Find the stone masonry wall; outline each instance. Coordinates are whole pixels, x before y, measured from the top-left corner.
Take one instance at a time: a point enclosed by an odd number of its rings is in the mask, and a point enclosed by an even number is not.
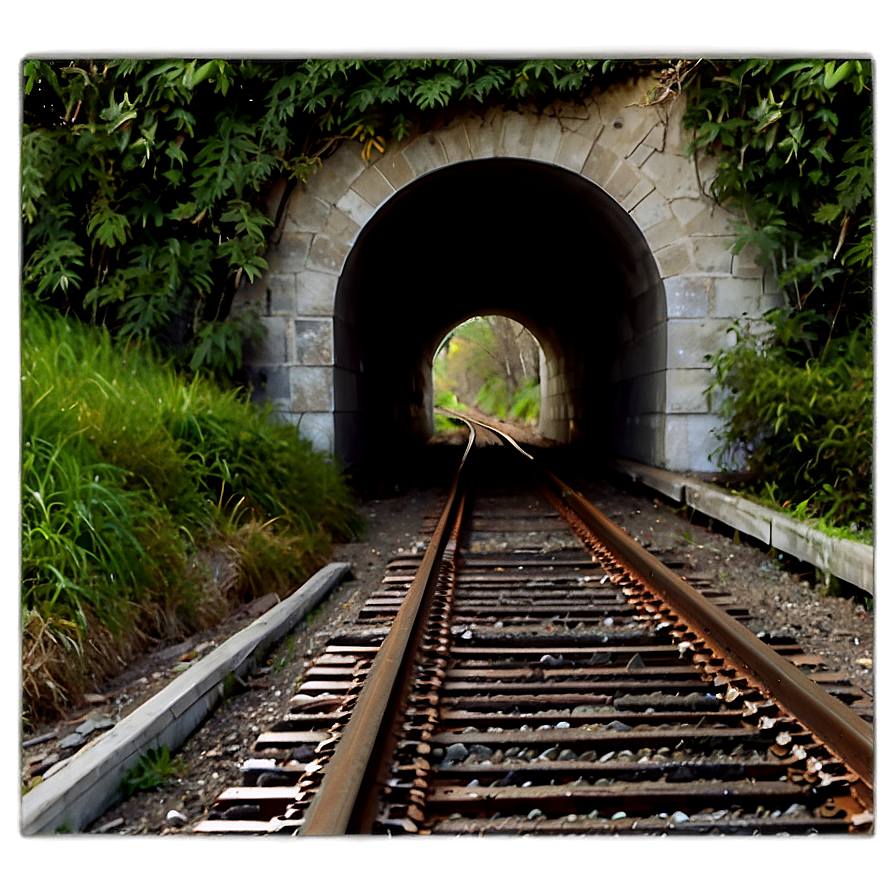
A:
[[[358,371],[334,372],[334,306],[340,272],[359,232],[395,193],[429,171],[468,160],[498,157],[527,159],[565,168],[598,185],[627,213],[640,231],[659,276],[659,282],[629,283],[629,295],[637,297],[635,313],[618,317],[613,371],[620,424],[620,454],[673,470],[709,470],[710,431],[717,421],[707,403],[708,365],[704,358],[726,343],[729,324],[744,314],[753,317],[780,301],[773,279],[745,253],[733,257],[728,247],[734,235],[727,215],[700,188],[711,178],[711,168],[686,157],[680,123],[682,97],[667,111],[636,106],[646,91],[647,83],[613,89],[580,105],[556,102],[541,114],[491,108],[482,116],[462,116],[431,132],[388,146],[386,152],[365,162],[356,143],[345,144],[292,196],[285,219],[268,255],[270,268],[264,277],[240,289],[234,307],[255,306],[267,327],[267,340],[249,350],[245,360],[260,395],[271,400],[282,415],[323,450],[335,450],[336,381],[348,386]],[[551,390],[564,387],[552,380]]]

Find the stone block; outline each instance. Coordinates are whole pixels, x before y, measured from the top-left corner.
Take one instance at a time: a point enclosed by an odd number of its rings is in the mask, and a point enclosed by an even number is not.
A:
[[[710,363],[704,360],[705,356],[713,354],[720,348],[728,344],[726,331],[731,322],[726,320],[669,320],[667,326],[667,362],[669,368],[708,368]]]
[[[677,149],[670,146],[669,134],[665,123],[658,119],[641,144],[642,147],[648,147],[660,153],[666,153],[670,155],[679,155]]]
[[[620,156],[597,141],[592,147],[586,161],[581,170],[581,174],[599,186],[603,186],[612,176],[617,167],[621,164]]]
[[[300,413],[297,420],[297,429],[300,437],[309,440],[316,451],[330,454],[335,452],[335,429],[333,413]]]
[[[277,242],[269,247],[266,257],[269,267],[269,271],[273,273],[295,273],[302,270],[306,263],[313,233],[283,232]]]
[[[497,154],[503,122],[503,112],[495,106],[486,110],[481,118],[473,118],[466,122],[465,128],[472,155],[475,159],[493,157]]]
[[[375,208],[378,207],[395,193],[395,189],[376,166],[367,169],[354,181],[353,188],[365,201]]]
[[[296,273],[269,273],[267,279],[269,291],[267,312],[271,314],[282,314],[291,315],[295,313],[296,281]]]
[[[297,412],[332,412],[334,408],[334,388],[333,367],[291,366],[289,370],[289,379],[291,403],[290,410]]]
[[[288,373],[288,369],[282,365],[258,366],[246,368],[253,402],[260,404],[269,401],[276,406],[288,409],[290,400],[290,391]]]
[[[333,364],[333,329],[332,320],[328,318],[306,318],[293,320],[294,344],[294,355],[290,360],[300,364],[315,366],[325,366]]]
[[[318,232],[325,227],[332,207],[331,203],[307,191],[307,188],[301,188],[294,193],[289,205],[286,224],[284,226],[284,233],[296,232],[301,233],[305,232],[312,233]]]
[[[535,126],[535,131],[530,153],[530,157],[535,160],[551,163],[555,161],[562,137],[562,132],[560,124],[556,118],[549,115],[543,114],[538,116]]]
[[[632,190],[628,193],[620,203],[623,209],[630,214],[648,197],[657,191],[652,182],[648,179],[642,177]],[[670,217],[667,212],[664,219],[669,219]]]
[[[708,313],[710,297],[713,291],[713,280],[708,277],[700,277],[679,276],[670,278],[665,281],[665,289],[668,318],[705,318]]]
[[[664,219],[644,229],[643,234],[648,244],[654,252],[662,248],[667,247],[681,240],[686,238],[686,233],[679,222],[672,215],[667,215]]]
[[[448,126],[437,131],[434,135],[441,145],[443,151],[448,164],[471,160],[473,157],[466,129],[466,122],[462,119],[456,119]]]
[[[654,148],[642,143],[626,157],[626,161],[635,168],[642,168],[646,161],[657,152]]]
[[[298,315],[333,315],[338,278],[336,275],[319,271],[306,270],[296,276],[295,295],[295,310]]]
[[[693,163],[689,160],[673,154],[655,152],[641,166],[643,173],[653,181],[668,199],[685,198],[699,199],[701,194],[696,178]]]
[[[414,173],[403,154],[398,151],[391,151],[374,166],[396,191],[414,179]]]
[[[314,271],[337,274],[341,273],[345,261],[351,248],[349,244],[339,239],[334,239],[323,234],[317,234],[314,238],[308,258],[307,267]]]
[[[711,382],[711,375],[709,369],[670,369],[666,371],[665,412],[672,414],[696,414],[707,413],[710,409],[708,397],[705,393]]]
[[[622,158],[627,158],[639,147],[654,126],[656,119],[652,110],[633,108],[605,109],[602,105],[602,114],[605,126],[600,133],[600,143],[613,150]]]
[[[363,147],[359,141],[349,141],[342,144],[339,149],[326,160],[322,167],[331,169],[333,174],[349,185],[369,167],[362,155]]]
[[[665,415],[664,422],[663,461],[659,465],[668,470],[681,471],[690,470],[688,446],[687,415]],[[652,461],[643,460],[648,464]],[[641,460],[644,458],[635,458]]]
[[[687,144],[691,138],[691,130],[683,131],[681,124],[682,115],[686,109],[686,99],[683,95],[665,105],[666,122],[659,122],[644,141],[658,144],[657,148],[665,152],[684,156]]]
[[[500,149],[500,155],[509,157],[526,159],[530,157],[535,135],[536,116],[513,112],[509,112],[504,115]]]
[[[691,247],[689,238],[682,240],[656,250],[654,254],[654,258],[662,278],[666,279],[680,275],[692,269]]]
[[[249,344],[243,352],[243,363],[250,367],[283,364],[287,359],[286,333],[287,319],[278,317],[264,317],[260,318],[265,328],[265,335],[259,342]]]
[[[566,103],[558,109],[557,116],[565,131],[571,132],[592,143],[598,139],[604,127],[604,123],[599,104],[586,100],[584,104],[572,103]]]
[[[714,415],[705,413],[703,414],[688,415],[688,431],[689,469],[696,472],[709,472],[716,469],[716,462],[710,458],[719,444],[718,439],[713,431],[720,426],[720,420]]]
[[[374,214],[375,210],[375,206],[370,203],[357,192],[353,189],[349,189],[340,199],[335,208],[352,220],[359,228],[364,226]]]
[[[707,236],[697,235],[691,237],[695,268],[697,270],[708,272],[731,273],[733,256],[730,251],[731,237],[723,236]]]
[[[716,204],[705,198],[695,199],[681,198],[670,200],[669,205],[674,216],[690,234],[715,235],[733,236],[733,231],[730,214]]]
[[[643,232],[650,228],[669,220],[670,216],[667,203],[663,195],[648,181],[651,188],[641,201],[630,210],[631,217]],[[633,177],[637,177],[633,169],[629,169]],[[642,178],[639,183],[643,184],[647,180]],[[627,205],[628,201],[624,200],[622,205]],[[637,186],[639,181],[635,181]]]
[[[335,207],[331,211],[325,227],[320,231],[320,235],[332,240],[342,241],[348,244],[352,243],[361,229],[361,225],[342,209]]]
[[[710,312],[710,316],[731,319],[739,319],[744,313],[749,317],[757,317],[760,313],[760,300],[762,289],[761,280],[752,280],[730,277],[718,277],[711,280],[714,286]]]
[[[426,134],[419,137],[401,151],[415,177],[445,166],[448,162],[443,146],[436,139],[432,134]]]
[[[759,310],[761,314],[774,308],[782,308],[786,304],[784,296],[776,286],[770,291],[764,291],[760,297]]]
[[[615,170],[607,181],[601,185],[606,192],[620,203],[632,192],[641,180],[640,172],[623,161]]]
[[[580,173],[593,146],[593,141],[571,131],[567,131],[562,135],[554,163],[560,166]]]
[[[732,262],[731,271],[735,276],[747,278],[759,277],[766,273],[765,269],[758,263],[757,259],[758,249],[754,246],[746,246],[738,253],[732,256]]]
[[[313,171],[305,184],[305,193],[317,198],[328,205],[334,205],[344,193],[350,188],[351,182],[342,178],[339,174],[337,166],[331,164],[335,158],[335,154],[321,166]]]

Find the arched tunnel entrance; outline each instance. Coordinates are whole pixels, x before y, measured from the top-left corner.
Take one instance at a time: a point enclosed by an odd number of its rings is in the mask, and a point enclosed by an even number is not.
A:
[[[432,358],[442,338],[456,325],[476,315],[502,314],[523,323],[541,343],[545,355],[540,432],[561,442],[585,441],[596,453],[615,452],[651,463],[662,462],[666,355],[666,311],[663,284],[645,239],[629,215],[601,188],[571,171],[549,164],[508,157],[455,163],[418,178],[388,200],[359,233],[339,279],[334,312],[334,423],[337,452],[349,466],[386,454],[394,456],[426,441],[432,433]]]

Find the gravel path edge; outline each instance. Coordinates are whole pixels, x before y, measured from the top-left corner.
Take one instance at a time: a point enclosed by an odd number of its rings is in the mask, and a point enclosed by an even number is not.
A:
[[[349,563],[331,563],[316,573],[295,592],[185,671],[168,686],[100,737],[96,738],[60,765],[59,770],[24,795],[21,808],[21,832],[26,835],[55,833],[61,829],[71,832],[81,831],[116,801],[121,780],[147,750],[164,746],[173,752],[205,720],[222,698],[227,676],[243,676],[253,667],[258,657],[283,638],[349,574],[351,567]]]

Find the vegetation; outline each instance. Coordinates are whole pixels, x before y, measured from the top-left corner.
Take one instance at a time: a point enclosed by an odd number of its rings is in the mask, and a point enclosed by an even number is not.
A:
[[[25,61],[22,166],[22,212],[24,227],[24,280],[26,301],[46,303],[133,339],[151,340],[185,366],[231,377],[239,370],[244,342],[258,334],[258,321],[249,316],[228,318],[233,296],[240,282],[253,280],[266,269],[265,249],[294,184],[304,181],[345,140],[360,140],[365,156],[384,151],[387,139],[401,139],[417,128],[426,128],[438,113],[487,102],[548,103],[557,95],[575,97],[631,66],[582,60],[493,62],[428,59],[256,61],[161,59]],[[261,197],[277,181],[286,184],[279,205],[268,209]]]
[[[99,680],[118,671],[127,658],[156,638],[177,636],[218,620],[247,594],[297,586],[322,563],[332,539],[351,536],[358,525],[347,486],[333,463],[299,439],[293,426],[271,422],[264,411],[202,377],[185,378],[142,346],[115,344],[107,331],[36,309],[24,316],[22,348],[22,566],[23,678],[26,714],[35,719],[61,708]]]
[[[340,471],[235,391],[212,386],[238,377],[244,343],[260,333],[257,319],[228,316],[236,288],[265,271],[265,250],[295,184],[304,182],[343,141],[358,140],[366,157],[453,112],[494,103],[541,106],[560,96],[575,99],[606,83],[658,71],[652,104],[686,90],[694,153],[714,156],[717,175],[706,190],[740,215],[735,252],[752,246],[777,275],[788,303],[763,332],[736,327],[736,346],[712,359],[726,421],[723,433],[727,462],[750,465],[768,495],[843,523],[869,524],[871,497],[871,299],[873,151],[868,61],[770,60],[658,63],[569,60],[337,60],[273,61],[110,59],[24,62],[22,157],[23,284],[22,475],[23,676],[26,712],[35,719],[63,706],[151,639],[187,631],[219,617],[246,588],[278,588],[309,573],[326,553],[331,538],[350,535],[357,525]],[[537,415],[534,370],[510,383],[505,364],[468,396],[447,385],[436,401],[469,401],[489,412],[531,421]],[[498,331],[477,335],[483,366]],[[210,570],[227,581],[212,594],[206,586]],[[447,352],[462,350],[457,333]]]
[[[713,390],[722,395],[721,458],[756,475],[758,493],[782,506],[810,512],[835,525],[872,526],[872,379],[873,144],[870,61],[864,60],[753,60],[708,63],[667,70],[667,81],[686,80],[688,104],[683,123],[693,129],[692,151],[713,156],[717,173],[708,188],[720,203],[738,212],[735,253],[752,246],[760,262],[776,274],[786,306],[767,315],[763,328],[735,326],[735,346],[713,356]]]
[[[735,327],[736,343],[731,349],[720,351],[714,358],[715,388],[721,391],[722,446],[717,453],[724,466],[748,469],[758,475],[758,497],[805,518],[810,513],[829,525],[861,529],[872,526],[871,465],[873,450],[872,355],[867,338],[860,330],[831,340],[817,357],[807,357],[806,343],[815,337],[811,327],[816,315],[805,311],[791,314],[781,308],[765,316],[772,328],[771,335],[760,336],[746,323]]]
[[[492,316],[471,319],[457,327],[441,346],[433,363],[435,404],[447,408],[474,407],[490,416],[527,425],[535,425],[538,420],[540,401],[537,342],[523,326],[505,317]],[[444,426],[444,418],[436,417],[436,426]]]
[[[151,749],[141,756],[136,766],[129,770],[123,779],[119,788],[124,798],[128,799],[135,793],[156,788],[168,780],[184,773],[186,766],[182,758],[171,758],[167,745]]]

